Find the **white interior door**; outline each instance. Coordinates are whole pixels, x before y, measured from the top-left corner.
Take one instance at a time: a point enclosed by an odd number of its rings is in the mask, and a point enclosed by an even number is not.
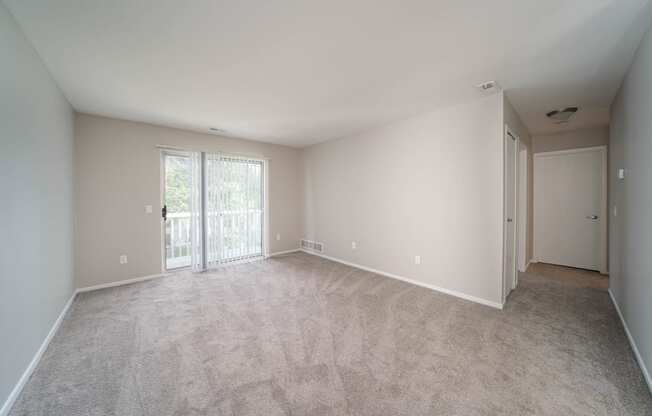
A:
[[[517,152],[518,140],[507,129],[504,140],[504,227],[503,292],[503,301],[508,296],[511,290],[515,287],[516,277],[516,205],[517,183],[516,177],[517,171]]]
[[[606,270],[606,258],[604,254],[606,245],[605,201],[606,185],[606,147],[593,148],[535,154],[534,162],[534,248],[536,261],[600,271]]]

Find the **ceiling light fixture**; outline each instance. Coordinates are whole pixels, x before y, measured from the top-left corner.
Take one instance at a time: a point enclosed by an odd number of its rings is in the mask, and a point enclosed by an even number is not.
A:
[[[547,113],[546,112],[546,116],[556,124],[561,124],[569,122],[572,117],[579,109],[578,107],[568,107],[560,109],[551,111]]]

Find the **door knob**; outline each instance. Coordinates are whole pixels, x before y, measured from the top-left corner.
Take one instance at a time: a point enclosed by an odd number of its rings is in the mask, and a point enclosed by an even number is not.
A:
[[[589,215],[591,216],[586,216],[586,219],[597,220],[599,217],[596,215]]]

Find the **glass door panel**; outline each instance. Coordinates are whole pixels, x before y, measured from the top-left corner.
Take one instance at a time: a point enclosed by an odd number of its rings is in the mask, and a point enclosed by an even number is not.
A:
[[[165,264],[167,270],[191,266],[191,211],[190,207],[191,195],[191,159],[188,155],[169,153],[164,153],[164,196],[165,248]]]

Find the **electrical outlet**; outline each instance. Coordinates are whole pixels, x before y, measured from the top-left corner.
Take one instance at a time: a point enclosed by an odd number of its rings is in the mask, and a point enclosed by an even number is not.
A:
[[[276,240],[279,241],[281,240],[281,235],[282,234],[278,233],[276,235]]]
[[[145,213],[150,214],[154,211],[153,210],[152,205],[145,205]]]
[[[421,263],[421,256],[417,255],[416,257],[415,255],[414,261],[415,265],[420,265]]]
[[[120,255],[120,264],[127,264],[128,262],[127,255]]]
[[[354,240],[353,242],[352,240],[351,245],[352,250],[356,250],[357,248],[357,244]]]

